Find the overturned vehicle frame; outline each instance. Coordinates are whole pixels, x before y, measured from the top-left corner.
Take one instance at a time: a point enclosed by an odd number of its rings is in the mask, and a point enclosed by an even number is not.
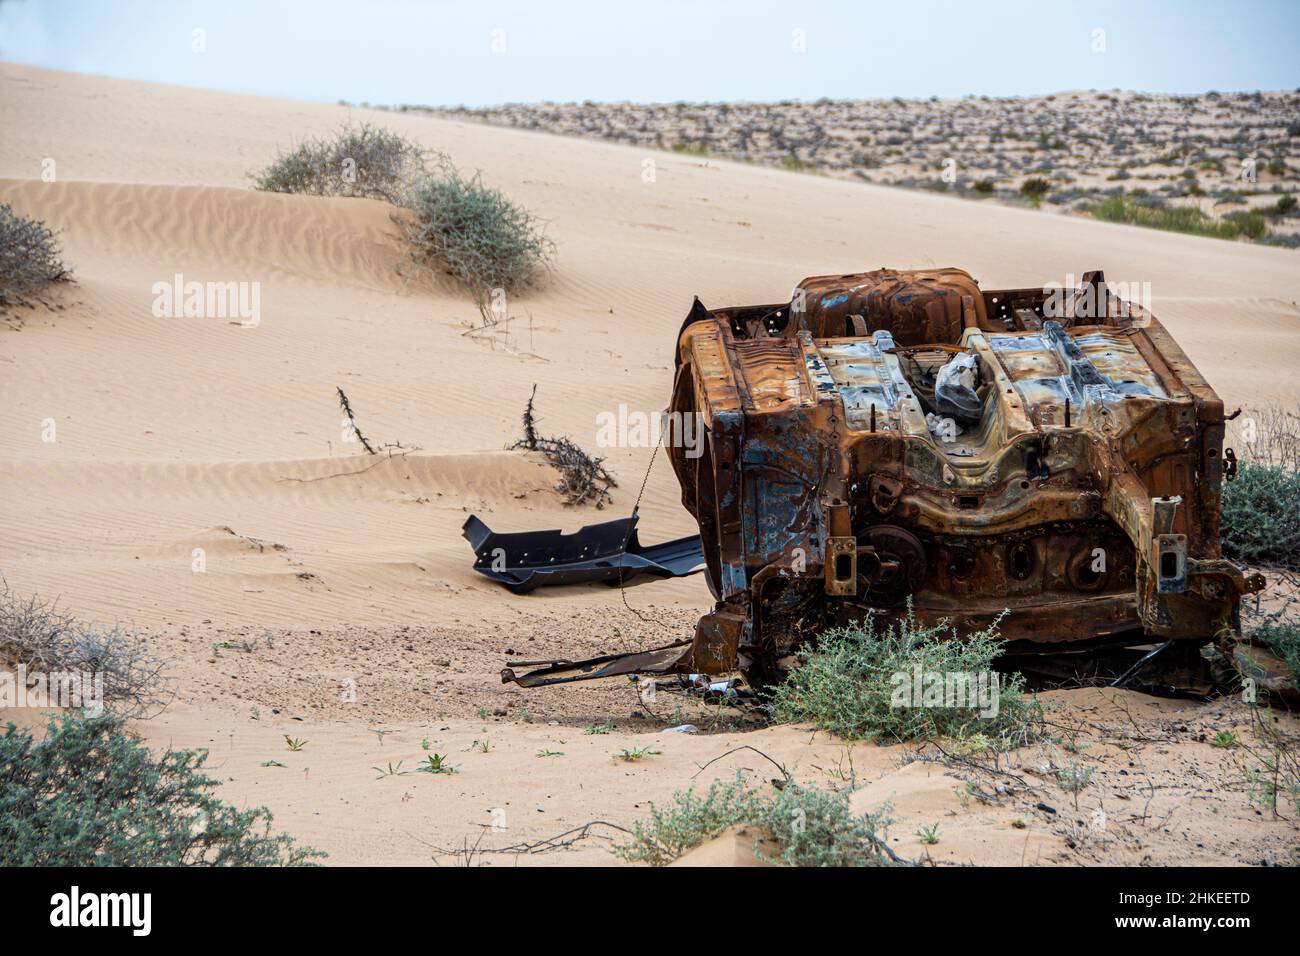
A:
[[[950,268],[816,277],[803,280],[788,303],[709,310],[696,300],[679,333],[670,422],[700,421],[703,450],[670,432],[668,449],[686,507],[697,520],[715,610],[701,618],[694,639],[664,648],[577,663],[559,662],[518,678],[507,668],[502,678],[534,685],[631,673],[744,671],[757,684],[780,680],[798,647],[825,628],[874,614],[887,620],[911,607],[920,620],[980,628],[1008,611],[999,628],[1013,653],[1181,642],[1189,648],[1239,632],[1239,598],[1263,585],[1220,556],[1219,529],[1221,483],[1234,475],[1235,459],[1224,447],[1224,405],[1150,310],[1112,295],[1101,272],[1087,272],[1076,287],[981,291],[969,273]]]

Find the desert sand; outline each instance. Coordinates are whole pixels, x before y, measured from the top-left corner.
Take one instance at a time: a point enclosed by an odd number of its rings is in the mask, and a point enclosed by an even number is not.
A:
[[[900,747],[847,746],[804,727],[761,728],[670,698],[647,706],[626,683],[533,691],[501,686],[496,673],[507,656],[580,656],[677,640],[711,602],[700,576],[615,590],[601,586],[512,595],[475,574],[459,527],[474,512],[498,530],[573,529],[630,512],[652,449],[595,447],[596,415],[619,407],[655,412],[669,399],[674,335],[695,294],[712,306],[783,300],[802,276],[890,267],[964,266],[987,287],[1033,286],[1102,267],[1111,281],[1150,283],[1155,311],[1230,405],[1295,403],[1300,346],[1300,277],[1294,251],[1171,234],[728,162],[417,115],[214,93],[0,64],[0,199],[57,229],[76,278],[53,307],[12,313],[0,331],[0,396],[10,425],[0,433],[0,571],[16,592],[57,598],[79,617],[148,629],[171,664],[177,699],[160,715],[135,726],[151,745],[208,746],[228,800],[269,805],[280,826],[343,863],[456,862],[455,848],[499,849],[546,838],[596,819],[627,827],[674,791],[749,767],[761,781],[765,762],[748,751],[699,767],[743,743],[759,747],[805,779],[835,785],[850,758],[868,801],[895,802],[900,852],[956,862],[1284,862],[1295,854],[1296,828],[1249,806],[1235,757],[1197,738],[1245,722],[1244,709],[1085,691],[1053,692],[1062,722],[1091,728],[1103,786],[1074,801],[1045,783],[992,806],[954,794],[963,785],[937,766],[906,761]],[[479,316],[465,288],[411,268],[389,206],[373,201],[254,193],[249,174],[299,140],[351,120],[378,122],[451,157],[544,218],[559,252],[551,278],[509,303],[510,324],[495,336],[466,334]],[[542,461],[508,450],[534,383],[543,428],[605,455],[619,482],[610,509],[565,508]],[[260,321],[154,316],[154,286],[179,274],[187,280],[260,283]],[[641,540],[652,542],[694,531],[665,458],[658,457],[641,500]],[[609,863],[609,827],[566,850],[475,856],[486,863]],[[343,387],[368,438],[404,447],[375,459],[344,438],[335,387]],[[453,776],[410,775],[426,741],[460,770]],[[1149,733],[1116,747],[1115,697]],[[1080,836],[1099,800],[1117,821],[1105,835]],[[922,848],[913,829],[938,820],[945,841]],[[660,753],[631,764],[613,759],[622,748],[651,746]],[[1067,764],[1070,754],[1026,754],[1028,768]],[[685,719],[701,727],[695,736],[662,732]],[[583,733],[609,715],[613,733]],[[309,742],[288,753],[284,733]]]

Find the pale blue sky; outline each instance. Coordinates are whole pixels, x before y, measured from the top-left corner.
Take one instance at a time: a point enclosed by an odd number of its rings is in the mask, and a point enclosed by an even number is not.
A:
[[[830,3],[759,0],[732,3],[667,0],[416,2],[412,0],[171,0],[0,0],[0,59],[75,71],[309,100],[444,105],[577,100],[692,101],[1004,95],[1115,88],[1165,92],[1300,88],[1300,0],[1125,0],[1121,2],[898,0]],[[206,52],[193,51],[194,30],[205,30]],[[806,52],[794,51],[801,30]]]

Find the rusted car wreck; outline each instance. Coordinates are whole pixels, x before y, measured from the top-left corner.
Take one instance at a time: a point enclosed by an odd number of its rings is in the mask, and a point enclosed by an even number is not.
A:
[[[1076,287],[982,291],[969,273],[953,268],[814,277],[800,283],[789,302],[710,310],[696,300],[679,333],[671,411],[700,417],[704,445],[688,456],[680,440],[667,442],[685,506],[698,521],[708,583],[718,603],[699,623],[693,640],[639,653],[550,665],[518,677],[508,668],[502,678],[530,686],[631,673],[745,673],[756,683],[780,679],[795,649],[822,630],[875,612],[887,619],[909,606],[926,622],[946,617],[962,628],[984,626],[1007,609],[1000,632],[1018,652],[1180,642],[1189,647],[1237,633],[1239,597],[1263,585],[1219,554],[1220,492],[1236,465],[1224,447],[1224,405],[1150,310],[1112,294],[1100,272],[1087,273]]]

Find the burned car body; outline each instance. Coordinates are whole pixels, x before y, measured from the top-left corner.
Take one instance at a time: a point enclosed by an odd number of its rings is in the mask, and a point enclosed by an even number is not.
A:
[[[825,628],[873,613],[887,618],[911,608],[920,619],[980,628],[1007,611],[1000,632],[1017,650],[1208,639],[1236,632],[1239,597],[1261,585],[1219,555],[1219,495],[1236,462],[1223,449],[1225,415],[1222,402],[1148,308],[1113,296],[1100,272],[1087,273],[1073,288],[983,290],[960,269],[882,271],[805,279],[786,303],[709,310],[697,299],[679,334],[671,419],[697,415],[705,447],[689,455],[679,439],[667,443],[685,506],[698,521],[709,584],[717,603],[688,644],[607,661],[583,677],[642,670],[717,673],[739,668],[758,681],[778,680],[796,648]],[[535,682],[575,678],[559,663]]]

